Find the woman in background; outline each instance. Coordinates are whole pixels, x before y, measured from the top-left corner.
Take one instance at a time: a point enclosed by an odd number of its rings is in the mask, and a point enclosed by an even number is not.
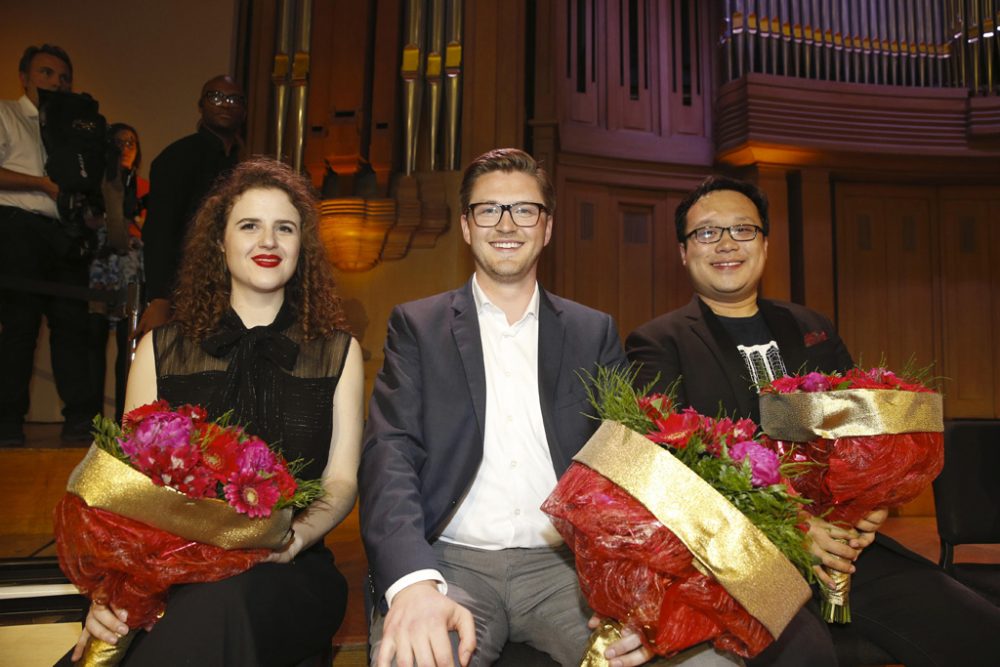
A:
[[[124,294],[130,283],[140,290],[143,280],[141,227],[145,214],[144,199],[149,190],[149,182],[137,174],[141,163],[141,150],[137,130],[126,123],[115,123],[108,127],[108,141],[106,183],[104,188],[107,224],[97,230],[98,242],[95,256],[90,265],[89,288]],[[115,330],[116,348],[114,383],[115,417],[120,423],[123,412],[127,371],[132,349],[129,339],[129,322],[125,302],[111,307],[105,302],[90,302],[90,372],[96,411],[103,412],[108,332]]]

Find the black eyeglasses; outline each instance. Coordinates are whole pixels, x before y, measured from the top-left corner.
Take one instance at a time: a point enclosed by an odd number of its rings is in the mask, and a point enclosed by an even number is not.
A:
[[[242,107],[246,105],[246,98],[243,94],[235,93],[226,94],[220,91],[208,91],[203,95],[203,99],[215,106],[222,106],[225,104],[231,106],[238,106]]]
[[[728,232],[733,241],[746,242],[754,240],[759,232],[763,232],[762,228],[756,225],[748,224],[739,224],[727,227],[707,226],[699,228],[687,234],[684,239],[689,239],[693,237],[696,242],[703,244],[711,244],[718,243],[722,238],[724,232]]]
[[[502,204],[494,202],[471,203],[468,210],[475,225],[479,227],[495,227],[501,220],[504,212],[508,212],[514,224],[519,227],[532,227],[537,225],[542,213],[547,210],[543,204],[532,202],[517,202],[509,204]]]
[[[117,138],[113,140],[115,144],[118,148],[134,148],[137,144],[137,140],[129,138],[127,139],[121,139]]]

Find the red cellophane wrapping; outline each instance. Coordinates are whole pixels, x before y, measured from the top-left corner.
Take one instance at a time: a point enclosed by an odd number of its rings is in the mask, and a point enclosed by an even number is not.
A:
[[[875,509],[898,507],[915,499],[939,473],[943,465],[943,434],[939,432],[916,432],[912,433],[818,439],[805,443],[794,443],[797,458],[804,458],[823,465],[805,467],[804,473],[792,481],[794,488],[805,497],[814,501],[805,508],[813,514],[838,525],[852,526]],[[794,444],[781,441],[770,441],[778,451],[787,451]]]
[[[230,550],[189,540],[105,510],[90,507],[78,496],[67,492],[57,505],[54,516],[57,551],[62,570],[83,595],[95,601],[128,610],[128,625],[132,628],[142,628],[154,623],[165,608],[168,588],[176,584],[216,581],[245,571],[265,558],[270,551],[263,549]]]
[[[771,643],[773,638],[763,625],[749,614],[715,579],[694,568],[692,554],[682,542],[638,501],[611,481],[584,465],[574,462],[561,478],[555,490],[542,507],[574,553],[581,588],[591,607],[599,615],[616,619],[641,630],[647,645],[659,655],[669,656],[701,642],[711,640],[718,649],[749,657],[754,656]]]

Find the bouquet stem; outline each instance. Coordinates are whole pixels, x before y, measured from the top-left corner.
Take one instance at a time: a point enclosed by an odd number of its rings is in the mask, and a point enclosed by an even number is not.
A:
[[[580,667],[608,667],[609,661],[605,656],[605,652],[609,646],[622,638],[622,624],[610,619],[603,619],[601,623],[592,633],[584,655],[581,661]]]
[[[132,641],[138,633],[140,629],[131,629],[128,633],[120,637],[116,644],[110,644],[94,637],[90,638],[86,646],[83,656],[77,664],[77,667],[113,667],[122,661]]]
[[[832,589],[821,585],[822,598],[821,611],[824,621],[831,623],[847,624],[851,622],[851,615],[849,603],[849,595],[851,580],[850,574],[823,567],[833,580],[836,588]]]

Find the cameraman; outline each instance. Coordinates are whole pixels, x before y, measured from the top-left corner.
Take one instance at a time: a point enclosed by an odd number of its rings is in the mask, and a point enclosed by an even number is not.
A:
[[[60,189],[45,173],[46,156],[41,139],[38,113],[39,90],[71,91],[73,71],[69,55],[56,45],[28,46],[19,62],[19,78],[26,94],[17,100],[0,101],[0,229],[5,235],[0,247],[0,277],[7,281],[21,279],[59,283],[87,287],[87,259],[80,254],[79,245],[60,222],[56,202]],[[71,441],[88,440],[91,418],[102,407],[100,397],[94,397],[88,375],[87,339],[88,325],[86,301],[44,296],[7,286],[0,291],[0,446],[24,444],[23,422],[29,406],[29,388],[41,318],[44,313],[49,325],[52,368],[58,392],[64,404],[62,438]]]

